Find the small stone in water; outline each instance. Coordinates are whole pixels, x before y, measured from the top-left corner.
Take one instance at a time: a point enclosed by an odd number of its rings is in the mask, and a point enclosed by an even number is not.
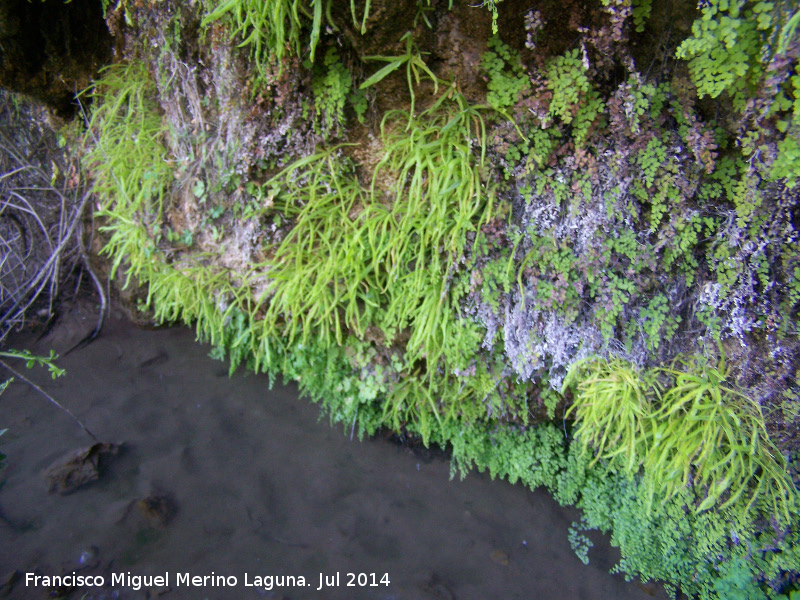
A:
[[[92,546],[82,552],[78,560],[78,564],[81,566],[88,566],[95,562],[99,554],[99,550],[96,546]]]

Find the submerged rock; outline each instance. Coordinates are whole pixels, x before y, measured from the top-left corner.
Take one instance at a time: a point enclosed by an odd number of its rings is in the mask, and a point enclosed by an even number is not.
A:
[[[166,526],[176,513],[177,509],[177,505],[173,498],[168,494],[161,492],[155,492],[139,500],[136,504],[137,509],[149,524],[155,526],[162,528]]]
[[[87,448],[80,449],[55,462],[45,470],[44,477],[47,484],[49,493],[57,493],[63,495],[71,494],[78,489],[99,479],[103,468],[107,465],[109,461],[119,453],[120,446],[112,443],[97,443]]]

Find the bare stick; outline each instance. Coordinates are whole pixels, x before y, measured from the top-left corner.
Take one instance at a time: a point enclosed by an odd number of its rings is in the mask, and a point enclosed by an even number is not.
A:
[[[68,409],[61,404],[36,384],[10,366],[4,361],[0,359],[0,364],[13,374],[14,376],[19,378],[41,394],[53,404],[71,417],[84,431],[88,436],[92,438],[95,442],[99,442],[98,438],[87,428],[83,422],[79,419]]]

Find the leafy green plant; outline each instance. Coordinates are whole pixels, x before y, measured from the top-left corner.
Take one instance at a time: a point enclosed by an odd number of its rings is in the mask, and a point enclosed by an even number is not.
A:
[[[557,406],[563,401],[563,397],[560,393],[549,386],[549,382],[544,381],[542,386],[541,397],[546,410],[547,418],[551,420],[555,419]]]
[[[599,95],[593,88],[586,74],[587,68],[580,55],[580,50],[574,49],[550,61],[547,68],[547,87],[553,94],[549,108],[549,113],[552,118],[558,118],[566,125],[572,124],[576,145],[581,146],[585,143],[591,126],[604,109],[604,105]]]
[[[352,78],[349,70],[343,65],[335,48],[330,48],[325,55],[321,71],[312,81],[312,88],[319,125],[318,126],[322,133],[326,136],[345,124],[344,108],[352,86]]]
[[[202,202],[205,201],[206,187],[204,181],[199,178],[192,187],[192,192],[197,199]]]
[[[771,179],[776,180],[785,179],[787,188],[794,188],[797,184],[797,173],[800,172],[800,145],[799,136],[789,134],[778,143],[778,155],[772,166],[770,173]]]
[[[498,27],[497,23],[498,17],[498,12],[497,5],[503,0],[483,0],[481,5],[489,10],[492,16],[492,32],[495,36],[498,32]]]
[[[420,312],[416,312],[403,302],[391,303],[387,310],[388,328],[402,327],[408,315],[415,314],[415,332],[409,341],[409,349],[417,348],[426,354],[429,363],[441,355],[442,341],[449,333],[438,328],[436,320],[426,317],[426,310],[453,310],[445,304],[447,277],[431,277],[427,270],[431,268],[442,275],[453,271],[465,248],[467,232],[476,230],[491,217],[493,193],[482,184],[481,177],[485,148],[485,129],[480,107],[471,106],[451,87],[417,120],[401,111],[390,111],[385,115],[381,127],[385,143],[385,155],[375,168],[370,192],[375,197],[378,191],[377,184],[383,173],[394,174],[396,183],[390,194],[406,201],[393,205],[399,227],[398,251],[409,252],[405,257],[400,252],[385,268],[394,280],[406,279],[409,289],[425,297]],[[399,132],[398,121],[407,117],[413,125],[407,134]],[[410,274],[405,272],[409,263],[417,266]],[[472,149],[475,145],[480,151],[479,158],[473,156]],[[417,238],[419,245],[409,243]]]
[[[687,359],[666,369],[638,370],[619,358],[577,367],[565,399],[544,385],[598,337],[597,348],[622,349],[644,362],[673,351],[670,336],[703,320],[719,337],[730,332],[731,306],[744,306],[749,324],[753,299],[786,312],[758,344],[780,339],[792,342],[800,288],[794,237],[780,220],[791,208],[800,76],[771,75],[776,98],[757,129],[742,121],[735,126],[746,133],[736,140],[728,103],[718,102],[719,123],[712,121],[714,102],[694,107],[695,89],[676,72],[670,84],[659,85],[636,72],[614,92],[611,87],[622,72],[616,62],[610,79],[585,66],[599,47],[571,51],[546,63],[543,94],[525,94],[527,75],[510,48],[491,42],[490,100],[495,110],[470,105],[449,86],[431,109],[415,114],[421,83],[438,92],[438,82],[423,50],[406,34],[404,55],[372,57],[382,63],[355,96],[340,61],[329,50],[311,81],[319,131],[342,124],[345,100],[366,110],[365,93],[405,65],[412,110],[388,112],[381,120],[382,153],[368,163],[350,164],[345,146],[315,150],[261,185],[277,168],[273,158],[219,186],[208,168],[192,190],[210,219],[222,217],[221,191],[237,192],[224,232],[234,232],[242,220],[259,232],[254,253],[266,261],[235,270],[219,266],[216,255],[202,253],[203,235],[191,249],[167,244],[194,230],[163,218],[176,166],[162,144],[168,135],[144,68],[99,86],[91,140],[98,196],[116,270],[149,284],[147,302],[159,320],[186,321],[215,345],[215,356],[295,380],[346,430],[368,433],[387,425],[454,448],[454,468],[474,466],[527,485],[546,485],[562,500],[581,505],[588,526],[612,531],[626,574],[667,579],[684,592],[710,600],[733,555],[754,548],[747,567],[754,587],[796,569],[797,535],[790,530],[783,539],[755,529],[756,516],[797,514],[790,485],[780,479],[781,457],[769,446],[759,409],[726,382]],[[516,114],[538,118],[523,144],[504,134],[492,135],[491,153],[506,160],[525,202],[515,204],[509,226],[496,207],[483,121],[513,105]],[[568,448],[568,424],[533,426],[527,422],[530,398],[554,418],[572,397],[575,436]],[[763,57],[740,86],[757,113],[768,98]],[[298,13],[299,46],[290,41],[283,53],[306,54],[318,4],[305,1]],[[519,352],[530,366],[525,385],[515,380],[508,339],[512,322],[520,328]],[[615,3],[619,15],[633,7],[633,27],[642,27],[652,7],[648,0]],[[755,21],[761,45],[769,54],[776,40]],[[371,6],[358,14],[352,1],[353,25],[365,29]],[[736,465],[713,479],[713,466],[724,458]],[[711,301],[698,303],[698,287],[720,291]],[[546,343],[566,340],[563,363]],[[715,20],[731,16],[729,5],[719,0]],[[748,257],[743,252],[766,236],[775,235]],[[545,319],[559,329],[549,338],[542,333]],[[585,552],[582,535],[576,528],[570,540]],[[419,0],[420,20],[429,15],[430,2]],[[292,15],[282,21],[288,36]],[[113,123],[129,122],[117,134]],[[739,2],[745,13],[755,2]],[[597,146],[586,146],[595,131]]]
[[[648,347],[653,350],[658,350],[662,340],[671,338],[677,330],[678,326],[682,319],[680,315],[675,315],[671,314],[666,296],[662,294],[656,294],[648,303],[648,305],[640,310],[640,315],[641,325],[647,341]]]
[[[434,440],[442,445],[446,442],[452,443],[453,460],[451,464],[451,477],[460,472],[462,479],[473,465],[482,471],[487,470],[492,478],[499,477],[508,479],[512,484],[519,482],[532,489],[542,486],[554,489],[558,486],[559,476],[567,466],[567,451],[563,432],[551,425],[544,425],[518,429],[498,428],[482,423],[461,424],[457,422],[447,422],[435,436]]]
[[[500,294],[508,294],[511,288],[512,272],[508,266],[513,266],[513,262],[507,257],[502,257],[490,261],[485,265],[481,271],[481,275],[483,282],[481,293],[482,300],[495,310],[499,309],[499,300]]]
[[[533,269],[538,274],[536,288],[537,297],[542,307],[556,308],[564,315],[568,322],[577,314],[577,308],[581,300],[580,295],[575,284],[579,278],[579,272],[575,267],[577,260],[570,248],[563,246],[557,246],[554,239],[549,236],[541,236],[535,235],[530,238],[531,248],[518,266],[509,264],[508,270],[515,266],[518,268],[517,282],[520,292],[524,289],[522,281],[522,273],[527,269]]]
[[[53,379],[61,376],[65,373],[64,369],[57,366],[54,361],[58,358],[52,349],[48,356],[33,355],[29,350],[17,351],[19,350],[7,350],[5,351],[0,351],[0,363],[7,367],[1,359],[19,359],[24,360],[27,368],[29,369],[35,366],[42,366],[47,368]],[[0,382],[0,396],[4,392],[7,387],[15,378],[12,377]],[[6,455],[0,452],[0,470],[5,466]],[[4,435],[8,430],[3,428],[0,432],[0,436]],[[63,409],[57,402],[56,405]],[[70,411],[65,411],[71,416]]]
[[[689,61],[689,67],[700,97],[707,95],[713,98],[725,91],[729,92],[737,104],[741,106],[762,75],[761,52],[765,39],[773,24],[772,11],[775,3],[762,1],[732,2],[725,0],[710,0],[702,6],[702,17],[694,22],[691,37],[683,41],[676,53],[677,57]]]
[[[415,113],[415,104],[414,81],[418,86],[421,82],[420,73],[425,74],[434,84],[434,93],[438,93],[438,80],[422,59],[422,53],[417,48],[414,42],[412,32],[408,31],[399,39],[406,42],[406,53],[399,56],[367,56],[363,59],[389,63],[380,69],[361,84],[360,89],[365,89],[378,83],[401,66],[406,64],[406,73],[411,101],[411,105],[409,113],[409,129]]]
[[[677,361],[673,367],[639,372],[621,360],[586,359],[572,365],[563,388],[573,388],[573,403],[566,415],[575,414],[575,437],[585,452],[592,448],[595,453],[594,464],[600,460],[612,461],[632,476],[643,466],[651,505],[654,497],[670,499],[692,488],[700,498],[695,510],[700,512],[718,505],[720,509],[735,508],[741,520],[756,502],[763,502],[788,521],[795,508],[796,491],[786,471],[783,458],[770,440],[758,404],[726,385],[724,357],[716,368],[701,359]]]
[[[752,569],[745,559],[737,556],[734,560],[724,566],[722,576],[714,582],[714,589],[720,598],[727,600],[767,600],[768,596],[760,588],[755,581]]]
[[[572,387],[574,392],[572,405],[566,413],[565,418],[574,414],[575,422],[574,436],[585,452],[592,448],[595,454],[592,465],[601,460],[617,459],[628,473],[636,473],[647,455],[652,433],[651,415],[652,411],[651,387],[658,384],[652,375],[640,373],[631,366],[618,359],[607,360],[591,358],[580,361],[573,365],[564,381],[562,393]]]
[[[577,147],[584,147],[592,128],[597,120],[604,113],[605,105],[598,92],[590,89],[579,106],[572,124],[572,132]]]
[[[620,547],[622,558],[612,572],[623,573],[627,579],[664,580],[668,594],[676,595],[677,591],[702,600],[719,600],[720,595],[741,588],[758,594],[753,575],[770,576],[796,568],[795,533],[776,543],[771,529],[761,533],[750,521],[727,510],[687,511],[685,507],[693,501],[687,489],[670,499],[660,497],[658,502],[648,501],[649,489],[641,477],[632,477],[615,463],[597,461],[577,443],[566,444],[563,430],[554,424],[543,424],[515,431],[478,424],[463,426],[446,422],[435,440],[451,440],[453,456],[451,476],[458,472],[463,477],[471,467],[533,488],[545,485],[561,504],[576,504],[582,511],[582,520],[570,528],[569,539],[581,559],[588,559],[589,545],[584,532],[592,528],[611,533],[611,544]],[[741,584],[731,580],[730,574],[742,580]]]
[[[534,165],[541,170],[549,159],[555,149],[562,135],[557,128],[553,127],[546,129],[534,128],[528,135],[530,142],[527,148],[527,170],[533,170]],[[542,184],[547,181],[543,177]]]
[[[156,267],[155,244],[161,225],[165,195],[173,177],[166,150],[160,140],[165,130],[157,105],[154,101],[155,87],[143,63],[114,64],[103,71],[103,78],[95,84],[92,94],[97,106],[93,112],[86,137],[86,150],[84,165],[93,175],[93,189],[101,206],[97,215],[107,221],[101,228],[111,236],[103,251],[113,257],[112,278],[124,262],[127,270],[126,282],[133,276],[147,280]]]
[[[665,101],[665,91],[666,85],[662,85],[658,86],[640,81],[636,77],[632,76],[628,78],[627,87],[630,91],[629,108],[627,108],[626,115],[630,132],[637,135],[641,132],[641,124],[648,115],[652,118],[657,118],[660,113]]]
[[[775,511],[789,520],[795,493],[794,487],[786,472],[784,459],[769,438],[759,406],[753,401],[725,384],[726,371],[724,357],[716,368],[699,359],[681,361],[675,364],[683,368],[661,369],[662,373],[674,379],[660,397],[660,407],[652,416],[655,423],[652,446],[649,450],[644,465],[652,480],[670,497],[691,484],[703,498],[696,510],[701,511],[718,504],[723,508],[735,505],[741,499],[748,499],[744,507],[746,513],[758,499],[763,499]]]
[[[391,111],[383,118],[382,131],[385,153],[375,169],[370,190],[363,189],[333,148],[296,162],[269,182],[279,212],[294,221],[293,229],[273,252],[269,291],[260,302],[265,303],[263,324],[269,329],[284,330],[290,344],[298,338],[307,343],[316,338],[327,344],[341,344],[347,331],[362,339],[368,327],[377,326],[388,345],[406,328],[411,332],[405,346],[404,368],[415,374],[413,380],[429,382],[424,390],[416,383],[395,387],[389,395],[383,417],[392,423],[439,418],[439,409],[432,399],[438,366],[445,357],[460,361],[461,344],[474,344],[481,337],[470,334],[461,342],[462,335],[472,330],[456,324],[457,300],[448,290],[448,278],[464,255],[467,232],[476,230],[491,214],[492,194],[485,191],[480,179],[481,161],[472,155],[472,140],[477,139],[484,148],[483,120],[478,107],[472,107],[450,88],[434,105],[417,118],[404,111]],[[456,399],[456,394],[439,390],[443,398]],[[394,182],[384,188],[380,181]],[[400,122],[411,124],[404,131]]]
[[[632,14],[635,31],[640,33],[645,30],[645,23],[650,16],[652,9],[653,0],[634,0],[633,3]]]
[[[580,53],[578,49],[574,49],[559,57],[552,60],[547,69],[547,86],[553,94],[549,110],[550,114],[561,119],[565,123],[570,124],[574,117],[575,109],[584,95],[590,91],[591,85],[585,72],[585,68],[580,58]]]
[[[295,221],[294,227],[275,251],[272,261],[275,266],[270,273],[274,290],[265,319],[273,328],[284,322],[290,342],[300,333],[305,341],[311,335],[319,335],[329,340],[332,335],[341,344],[344,326],[363,334],[368,316],[376,303],[369,291],[376,283],[362,285],[376,275],[369,267],[370,248],[348,243],[350,239],[360,240],[356,233],[360,224],[351,217],[351,212],[364,201],[364,193],[356,180],[348,174],[337,160],[334,149],[311,156],[291,165],[268,184],[274,188],[275,204],[283,214]],[[344,308],[344,315],[340,314],[339,307]]]
[[[331,0],[222,0],[203,20],[201,25],[205,26],[231,13],[235,22],[233,36],[240,36],[243,41],[239,45],[251,47],[251,56],[260,74],[265,75],[273,55],[282,67],[282,61],[287,47],[291,48],[296,56],[301,56],[303,51],[302,33],[308,18],[311,22],[311,30],[308,46],[311,63],[315,58],[315,52],[319,41],[324,12],[329,23],[333,23],[330,13]],[[367,4],[364,21],[370,9]]]
[[[360,31],[362,35],[366,32],[366,24],[369,17],[370,8],[371,0],[366,0],[364,10],[363,17],[361,21],[360,27]],[[350,4],[351,14],[353,21],[354,27],[359,27],[356,8],[355,4],[355,0],[350,0]]]
[[[644,184],[646,188],[652,187],[654,183],[656,175],[659,169],[666,160],[666,149],[659,138],[653,137],[648,143],[646,148],[642,149],[637,157],[637,163],[641,166],[644,179]]]
[[[366,92],[358,87],[352,91],[348,97],[348,99],[356,115],[357,120],[362,124],[366,124],[365,115],[369,107],[369,103]]]
[[[498,35],[493,35],[487,43],[488,51],[481,56],[481,67],[486,73],[489,79],[488,86],[487,103],[494,108],[502,110],[511,107],[518,101],[520,93],[530,88],[530,78],[527,74],[518,53],[502,42]]]
[[[619,317],[623,312],[624,308],[630,301],[632,296],[637,292],[635,284],[629,279],[623,277],[612,271],[605,277],[605,284],[600,293],[600,302],[596,305],[595,312],[603,338],[609,340],[613,338]]]
[[[579,523],[573,522],[568,530],[568,541],[573,551],[583,564],[588,565],[589,561],[588,553],[590,549],[594,544],[582,531],[590,528],[583,522]]]
[[[65,370],[57,366],[54,362],[57,357],[52,349],[48,356],[33,355],[29,350],[7,350],[0,353],[0,365],[16,377],[23,381],[46,399],[53,405],[65,413],[93,440],[97,443],[98,439],[80,419],[73,414],[71,410],[62,404],[38,385],[15,369],[3,359],[7,358],[24,360],[27,368],[31,370],[34,366],[47,367],[53,380],[65,374]],[[0,384],[0,395],[6,387],[13,379],[13,377]],[[1,455],[0,462],[5,457]]]
[[[779,41],[777,49],[778,54],[782,54],[786,52],[788,45],[794,37],[796,29],[800,23],[800,11],[796,11],[787,21],[780,33]]]
[[[34,355],[28,350],[7,350],[5,351],[0,351],[0,358],[6,358],[19,359],[25,361],[26,367],[30,369],[36,366],[46,367],[51,375],[52,379],[56,379],[64,374],[65,370],[57,366],[54,361],[58,358],[52,349],[48,356]],[[4,382],[3,389],[4,389],[8,382]]]
[[[92,94],[96,102],[86,136],[84,165],[93,175],[93,190],[100,206],[97,216],[104,220],[101,228],[109,237],[102,251],[111,257],[113,278],[119,269],[124,269],[124,286],[134,280],[148,285],[145,306],[153,308],[155,320],[195,324],[200,338],[220,347],[226,339],[225,332],[234,310],[245,310],[252,336],[233,345],[241,348],[233,354],[233,367],[246,356],[254,356],[256,368],[271,359],[257,351],[263,329],[256,324],[247,273],[237,278],[236,286],[231,283],[229,272],[208,266],[203,256],[182,259],[171,264],[157,245],[162,234],[164,203],[174,176],[162,139],[165,131],[155,98],[154,84],[143,63],[117,64],[104,70],[102,79],[95,84]],[[181,235],[172,234],[172,240],[189,246],[193,233],[187,228]],[[194,192],[205,193],[205,187],[195,183]],[[260,265],[253,265],[254,273]]]

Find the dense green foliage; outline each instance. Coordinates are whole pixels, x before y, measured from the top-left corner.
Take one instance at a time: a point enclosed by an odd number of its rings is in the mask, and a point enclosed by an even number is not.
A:
[[[675,66],[671,78],[639,72],[625,45],[627,35],[646,32],[659,7],[650,1],[605,1],[600,23],[575,29],[581,41],[565,49],[538,29],[534,59],[493,36],[479,64],[486,81],[486,105],[475,104],[444,78],[410,30],[398,38],[401,48],[365,56],[363,81],[321,26],[335,27],[326,2],[273,2],[271,12],[252,12],[257,3],[230,1],[211,11],[204,24],[234,13],[232,35],[245,44],[259,70],[286,58],[285,50],[310,59],[302,76],[265,76],[258,101],[272,106],[263,114],[273,127],[246,170],[211,178],[199,132],[189,162],[173,150],[188,134],[164,123],[165,92],[140,61],[111,67],[97,84],[84,164],[93,178],[113,270],[147,287],[143,302],[159,320],[194,322],[200,338],[213,342],[215,356],[294,380],[352,433],[368,434],[385,425],[452,448],[454,469],[480,468],[532,487],[547,486],[559,501],[582,507],[585,520],[569,534],[583,560],[591,555],[584,528],[607,530],[623,553],[618,570],[702,597],[762,597],[791,583],[800,567],[796,500],[789,443],[772,437],[798,423],[797,314],[800,303],[800,268],[795,180],[800,162],[800,45],[794,37],[797,21],[781,3],[715,0],[703,4],[690,36],[671,49],[688,62],[689,79]],[[407,102],[380,115],[359,147],[347,141],[349,101],[365,128],[366,99],[353,100],[354,88],[377,94],[407,86]],[[315,146],[302,146],[290,119],[314,113]],[[213,237],[181,222],[200,204],[215,227]],[[350,4],[353,26],[365,33],[371,7]],[[305,85],[312,99],[294,113],[286,99]],[[419,3],[427,27],[434,28],[433,6]],[[497,25],[498,3],[486,2]],[[245,260],[231,255],[245,244]],[[317,48],[326,58],[311,65]]]
[[[602,459],[612,462],[622,472],[635,476],[644,466],[645,482],[651,489],[650,496],[672,498],[691,488],[698,496],[697,511],[703,511],[719,503],[723,509],[736,507],[746,513],[757,500],[770,505],[770,509],[789,523],[796,508],[796,494],[779,451],[769,439],[759,405],[725,384],[724,364],[714,367],[699,359],[679,362],[671,368],[654,369],[640,373],[617,358],[611,362],[603,360],[582,361],[574,364],[564,385],[575,386],[574,402],[567,414],[575,412],[575,437],[585,451],[595,449],[594,463]]]
[[[159,265],[153,251],[159,238],[164,198],[171,175],[165,149],[160,140],[164,128],[153,98],[153,84],[143,65],[133,63],[109,67],[104,73],[103,84],[94,91],[99,107],[94,113],[90,126],[90,138],[95,141],[83,164],[93,173],[95,193],[105,202],[98,216],[107,217],[110,237],[104,251],[113,257],[112,276],[125,259],[128,264],[127,278],[135,277],[142,280],[151,280],[153,272]]]
[[[727,0],[711,0],[702,6],[702,17],[694,22],[691,36],[678,47],[677,56],[689,60],[690,69],[700,97],[707,95],[715,97],[726,91],[730,93],[737,104],[743,104],[759,82],[762,66],[760,57],[765,39],[774,30],[772,26],[774,2],[731,2]]]
[[[252,59],[260,75],[264,77],[260,83],[265,83],[269,63],[275,60],[281,67],[288,48],[296,57],[303,57],[307,49],[310,62],[314,62],[323,26],[336,30],[336,25],[331,15],[332,0],[222,0],[215,3],[202,24],[206,26],[230,14],[235,22],[231,33],[242,46],[250,47]],[[350,10],[353,24],[362,34],[366,33],[367,23],[370,16],[371,0],[365,0],[360,19],[355,0],[350,0]],[[484,4],[491,13],[493,20],[493,31],[497,34],[497,0],[487,0]],[[423,16],[426,9],[430,8],[430,0],[426,0],[426,6],[419,0],[418,9]],[[452,0],[448,0],[448,8],[452,8]],[[104,0],[104,12],[109,4]]]
[[[308,45],[311,60],[313,63],[323,21],[323,11],[327,11],[329,23],[331,0],[267,0],[228,0],[219,3],[208,15],[202,24],[206,25],[221,18],[231,12],[236,23],[233,34],[241,39],[241,45],[251,47],[251,55],[257,69],[263,73],[271,60],[276,59],[279,63],[283,60],[287,46],[298,56],[302,55],[304,48],[303,30],[307,18],[311,18],[311,29]]]
[[[530,87],[530,79],[526,74],[518,53],[515,52],[500,40],[499,36],[493,36],[487,44],[488,49],[482,58],[481,68],[486,72],[489,79],[488,84],[487,103],[495,109],[506,109],[516,104],[519,98],[519,94]]]
[[[345,105],[351,94],[352,78],[350,71],[344,66],[335,50],[331,48],[327,52],[323,61],[320,75],[314,78],[312,85],[312,92],[314,96],[314,106],[317,116],[316,129],[326,136],[334,135],[345,124]]]

